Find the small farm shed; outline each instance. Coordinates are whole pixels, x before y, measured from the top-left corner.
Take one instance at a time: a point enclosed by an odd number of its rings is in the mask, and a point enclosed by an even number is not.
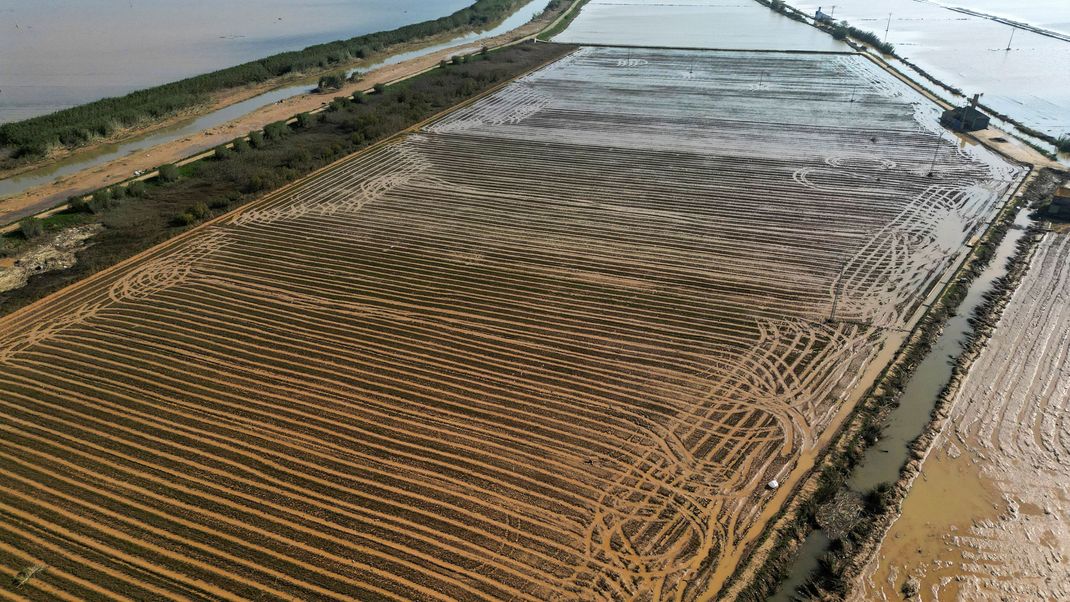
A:
[[[941,123],[945,126],[956,131],[973,131],[982,130],[988,127],[990,118],[978,109],[979,95],[975,95],[967,106],[961,107],[957,107],[944,111],[941,118]]]
[[[814,18],[816,22],[828,24],[834,24],[834,19],[831,14],[824,13],[821,6],[816,11]]]

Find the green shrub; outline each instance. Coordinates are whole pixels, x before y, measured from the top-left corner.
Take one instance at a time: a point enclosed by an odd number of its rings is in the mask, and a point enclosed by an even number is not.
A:
[[[146,190],[146,184],[140,180],[131,181],[127,186],[126,191],[127,196],[134,197],[144,197]]]
[[[19,230],[22,236],[27,240],[31,240],[38,237],[44,233],[44,228],[41,220],[33,217],[26,217],[19,221]]]
[[[224,144],[216,147],[214,151],[214,158],[217,160],[225,160],[231,157],[235,152]]]
[[[288,135],[291,131],[289,127],[285,121],[278,121],[265,126],[264,131],[265,136],[268,140],[273,141],[279,140]]]
[[[303,112],[297,115],[297,125],[302,128],[307,128],[312,126],[315,122],[315,118],[309,112]]]
[[[173,224],[179,227],[193,225],[196,221],[196,217],[188,210],[183,212],[176,215],[173,219]]]
[[[197,219],[203,219],[211,214],[208,205],[202,201],[201,201],[194,204],[188,211]]]
[[[111,201],[113,197],[112,192],[108,189],[99,189],[92,194],[92,200],[102,203],[107,204]]]
[[[257,149],[262,148],[265,144],[264,132],[258,130],[250,133],[249,138],[249,145],[253,148]]]
[[[83,195],[77,195],[69,198],[68,203],[69,211],[75,213],[90,213],[91,209],[88,201],[84,197]]]
[[[233,141],[233,150],[237,153],[243,153],[249,151],[251,148],[249,141],[245,138],[239,138]]]
[[[177,181],[180,176],[178,169],[174,164],[164,164],[159,167],[158,172],[160,180],[165,183],[169,183]]]
[[[330,112],[335,112],[340,111],[344,109],[350,105],[349,99],[342,97],[336,97],[328,104],[327,109]]]
[[[1056,145],[1057,149],[1061,152],[1070,153],[1070,134],[1062,136],[1056,141]]]
[[[323,75],[319,78],[317,90],[321,92],[339,89],[344,85],[345,81],[344,74],[337,73]]]
[[[879,484],[863,495],[863,505],[864,509],[868,514],[876,516],[882,514],[888,509],[891,504],[894,493],[893,486],[889,483],[885,482]]]
[[[102,189],[94,192],[91,199],[87,205],[92,213],[99,214],[111,208],[116,204],[114,195],[109,189]]]
[[[382,83],[376,83],[373,88],[375,92],[380,94],[384,92],[387,88],[386,84]]]

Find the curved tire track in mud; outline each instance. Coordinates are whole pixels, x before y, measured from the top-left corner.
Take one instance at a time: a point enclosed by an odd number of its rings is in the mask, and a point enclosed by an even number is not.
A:
[[[944,153],[936,180],[919,179],[937,139],[907,96],[873,67],[841,57],[657,51],[629,60],[624,50],[587,48],[409,136],[338,165],[0,322],[0,533],[0,562],[46,562],[50,567],[19,590],[32,598],[106,596],[145,599],[214,598],[420,600],[690,600],[708,597],[709,578],[721,559],[738,557],[766,505],[769,478],[788,479],[801,452],[815,448],[890,329],[899,328],[975,229],[1000,202],[1000,183],[1014,170],[976,151]],[[775,71],[768,89],[755,90],[749,77]],[[768,108],[790,106],[770,129]]]

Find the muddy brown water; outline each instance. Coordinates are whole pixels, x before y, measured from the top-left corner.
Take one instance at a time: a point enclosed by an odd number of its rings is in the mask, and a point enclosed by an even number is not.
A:
[[[1016,217],[1012,227],[998,246],[995,256],[983,272],[974,280],[956,314],[949,320],[935,345],[919,365],[904,389],[900,405],[894,409],[885,425],[880,441],[868,449],[848,483],[853,492],[863,493],[883,482],[895,482],[910,453],[908,445],[924,431],[930,420],[940,394],[951,378],[954,358],[960,355],[973,329],[968,321],[1000,278],[1007,274],[1009,261],[1015,254],[1017,245],[1033,222],[1027,209],[1022,209]],[[827,548],[829,538],[823,530],[815,530],[806,539],[788,577],[778,592],[768,599],[772,602],[792,602],[796,588],[803,584]]]

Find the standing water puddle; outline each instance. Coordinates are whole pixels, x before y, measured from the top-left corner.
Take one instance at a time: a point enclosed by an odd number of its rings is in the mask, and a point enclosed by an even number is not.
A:
[[[931,419],[931,414],[944,387],[950,382],[953,371],[953,360],[959,356],[973,329],[968,321],[1000,278],[1007,274],[1009,260],[1014,256],[1018,244],[1032,223],[1028,209],[1022,209],[1015,218],[1014,224],[997,247],[996,253],[986,268],[972,283],[956,314],[948,320],[937,341],[907,382],[898,406],[891,412],[879,442],[867,449],[847,484],[850,489],[861,494],[881,483],[896,481],[903,466],[909,458],[911,442],[921,435]],[[795,599],[795,589],[804,583],[826,549],[829,539],[824,530],[815,530],[806,538],[787,578],[778,592],[768,599],[773,602],[789,602]]]

